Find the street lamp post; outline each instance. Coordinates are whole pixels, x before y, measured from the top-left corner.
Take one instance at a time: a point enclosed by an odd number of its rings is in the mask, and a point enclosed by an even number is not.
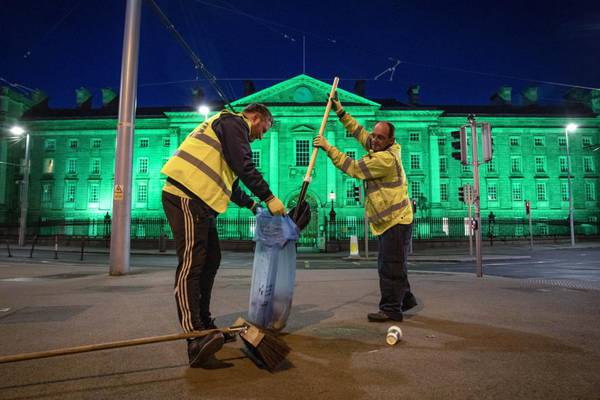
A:
[[[571,243],[571,247],[575,247],[574,215],[573,214],[573,199],[571,179],[571,164],[569,146],[569,139],[568,132],[574,132],[577,128],[577,124],[571,123],[566,126],[565,131],[566,144],[567,162],[568,183],[569,201],[569,219],[570,227]]]
[[[334,210],[334,204],[336,197],[336,195],[332,190],[329,194],[329,198],[331,201],[331,209],[329,214],[330,218],[330,237],[335,238],[335,230],[334,232],[335,226],[336,214]]]
[[[20,126],[15,126],[10,129],[11,133],[19,136],[25,134],[25,157],[23,173],[23,178],[21,186],[21,193],[20,200],[21,206],[19,230],[18,245],[22,247],[25,243],[25,241],[27,222],[28,200],[29,172],[29,163],[30,141],[30,134],[27,132]]]

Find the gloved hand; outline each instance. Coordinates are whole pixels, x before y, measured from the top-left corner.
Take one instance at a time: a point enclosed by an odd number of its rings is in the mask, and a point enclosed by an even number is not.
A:
[[[333,96],[331,98],[332,106],[331,106],[334,111],[335,112],[339,114],[342,109],[343,111],[343,107],[338,97],[337,91],[335,91]]]
[[[280,199],[276,198],[278,197],[273,196],[270,200],[267,201],[267,206],[269,210],[272,215],[285,215],[286,211],[284,206]]]
[[[332,147],[324,136],[316,136],[313,140],[313,147],[319,147],[326,151],[326,152]]]

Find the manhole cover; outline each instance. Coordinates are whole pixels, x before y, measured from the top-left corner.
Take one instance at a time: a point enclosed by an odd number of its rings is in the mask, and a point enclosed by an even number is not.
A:
[[[21,323],[31,323],[65,321],[81,313],[91,306],[86,305],[77,305],[73,306],[54,306],[32,307],[26,307],[18,310],[5,316],[0,316],[0,324]]]

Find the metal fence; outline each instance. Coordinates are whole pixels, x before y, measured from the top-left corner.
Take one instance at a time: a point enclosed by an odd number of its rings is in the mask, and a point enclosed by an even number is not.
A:
[[[109,238],[111,226],[110,220],[98,219],[72,220],[47,220],[28,225],[27,236],[48,237],[58,235],[62,237],[84,237],[92,239]],[[421,217],[414,220],[413,239],[430,240],[445,238],[459,239],[468,237],[470,226],[467,218],[443,218]],[[298,244],[308,246],[317,245],[318,237],[327,240],[348,240],[352,234],[364,240],[364,219],[340,220],[333,222],[325,220],[319,231],[304,230]],[[492,224],[486,219],[482,221],[482,238],[494,237],[500,239],[522,239],[530,236],[528,219],[514,218],[516,219],[497,219]],[[166,218],[157,217],[141,218],[131,218],[131,239],[157,239],[164,235],[167,239],[172,239],[172,234]],[[254,218],[234,219],[217,218],[217,229],[222,240],[253,240],[255,224]],[[569,236],[570,232],[568,219],[553,220],[545,219],[532,219],[532,232],[534,237],[550,237]],[[587,236],[600,234],[600,225],[596,219],[575,221],[576,235]],[[17,224],[0,224],[0,234],[4,237],[17,237],[19,228]],[[376,238],[369,232],[369,239]]]

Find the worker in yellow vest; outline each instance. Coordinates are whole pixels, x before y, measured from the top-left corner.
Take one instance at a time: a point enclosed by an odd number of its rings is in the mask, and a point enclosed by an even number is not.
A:
[[[410,289],[407,274],[407,258],[412,232],[413,213],[407,190],[407,181],[401,158],[400,145],[395,142],[394,125],[386,121],[379,121],[370,134],[349,114],[344,110],[336,92],[332,99],[332,107],[347,131],[353,135],[369,153],[357,161],[329,144],[324,136],[317,136],[313,141],[313,146],[324,149],[336,167],[351,177],[363,180],[366,194],[365,210],[372,233],[378,236],[378,268],[381,297],[378,312],[367,314],[370,322],[403,321],[403,312],[418,305]]]
[[[202,123],[188,135],[171,158],[166,163],[161,171],[167,178],[162,195],[163,207],[173,233],[178,257],[175,284],[175,295],[179,319],[184,332],[216,328],[210,309],[211,292],[221,256],[216,220],[217,215],[226,211],[230,200],[255,212],[257,205],[239,186],[240,180],[259,200],[265,202],[272,215],[283,215],[286,211],[282,202],[273,195],[268,185],[252,161],[250,142],[256,139],[260,140],[273,124],[272,113],[262,104],[250,104],[240,114],[224,110]],[[216,333],[205,337],[188,340],[188,354],[190,367],[200,367],[215,360],[213,354],[222,348],[224,341],[235,340],[235,336]]]

